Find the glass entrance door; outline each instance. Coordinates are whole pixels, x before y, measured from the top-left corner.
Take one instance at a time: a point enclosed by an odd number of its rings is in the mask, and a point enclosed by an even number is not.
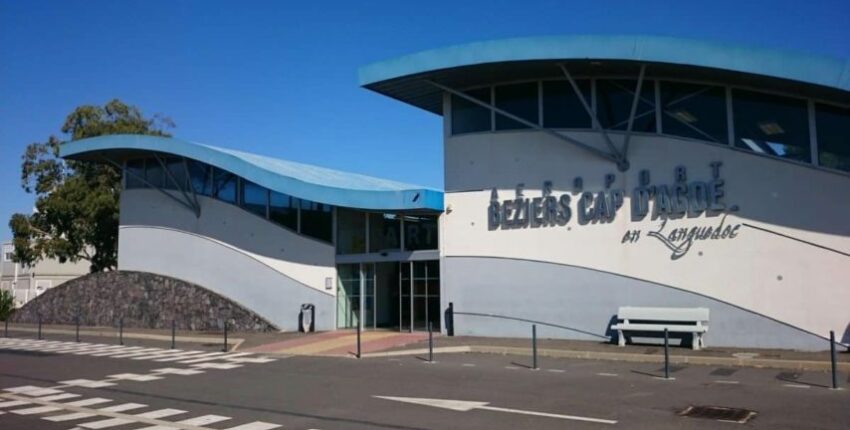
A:
[[[399,301],[400,331],[426,331],[430,322],[435,332],[440,330],[439,260],[419,261],[400,263]]]
[[[342,264],[337,266],[338,278],[337,303],[337,328],[354,328],[362,322],[362,328],[375,328],[375,276],[373,264]]]

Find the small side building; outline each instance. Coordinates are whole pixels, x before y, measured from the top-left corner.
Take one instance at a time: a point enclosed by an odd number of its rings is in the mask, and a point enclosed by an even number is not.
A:
[[[12,291],[16,307],[20,307],[47,290],[70,280],[89,273],[89,265],[84,261],[74,263],[68,262],[62,263],[54,259],[45,259],[32,266],[27,266],[13,261],[14,245],[10,242],[3,242],[2,247],[2,254],[0,258],[0,289]]]

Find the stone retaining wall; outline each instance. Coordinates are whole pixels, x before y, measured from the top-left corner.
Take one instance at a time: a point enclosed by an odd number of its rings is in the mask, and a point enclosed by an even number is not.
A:
[[[150,273],[126,271],[115,271],[87,275],[67,282],[48,290],[16,311],[10,321],[24,323],[37,323],[39,314],[43,324],[74,324],[79,311],[81,325],[94,326],[116,326],[122,317],[124,328],[171,328],[171,320],[175,321],[178,330],[221,330],[226,319],[232,331],[272,331],[277,329],[263,318],[234,302],[202,287],[180,280]]]

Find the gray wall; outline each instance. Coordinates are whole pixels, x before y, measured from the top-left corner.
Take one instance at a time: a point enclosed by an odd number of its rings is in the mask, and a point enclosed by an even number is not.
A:
[[[609,273],[571,266],[523,260],[479,257],[446,257],[444,261],[443,290],[443,303],[453,302],[455,311],[492,314],[553,324],[571,328],[573,330],[543,326],[539,328],[541,337],[592,340],[604,341],[619,306],[641,306],[708,307],[711,313],[706,343],[710,346],[781,348],[820,350],[828,348],[828,342],[814,335],[731,305],[700,295],[653,283]],[[455,315],[455,335],[529,337],[531,323],[513,319]]]

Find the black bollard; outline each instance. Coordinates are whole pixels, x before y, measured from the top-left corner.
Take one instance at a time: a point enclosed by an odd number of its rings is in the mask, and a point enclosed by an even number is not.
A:
[[[227,326],[228,326],[227,321],[224,321],[224,341],[223,352],[227,352],[228,350],[228,340],[227,335],[228,337]]]
[[[8,334],[8,326],[9,322],[7,317],[4,322],[4,337],[9,337]]]
[[[830,345],[831,359],[832,381],[832,389],[838,389],[837,364],[836,350],[835,343],[835,338],[834,331],[830,330]]]
[[[176,324],[175,320],[172,320],[172,336],[171,349],[175,349],[176,347],[176,338],[175,340],[176,334]]]
[[[38,335],[38,340],[42,340],[42,322],[41,317],[42,316],[38,315],[38,332],[37,337]]]
[[[357,325],[356,342],[356,358],[360,359],[361,357],[361,326],[359,321]]]
[[[668,330],[666,327],[664,330],[664,379],[670,379],[669,376],[669,335]]]
[[[433,323],[429,321],[428,325],[429,343],[429,357],[428,361],[432,363],[433,363]]]
[[[123,346],[124,345],[123,338],[123,318],[122,316],[119,320],[119,344]]]
[[[79,311],[76,317],[76,342],[79,343],[80,341],[80,318]]]
[[[532,324],[532,345],[533,365],[532,370],[538,370],[538,366],[537,345],[537,335],[536,324]]]
[[[446,334],[451,337],[454,336],[454,313],[453,302],[450,302],[448,306],[446,322]]]

